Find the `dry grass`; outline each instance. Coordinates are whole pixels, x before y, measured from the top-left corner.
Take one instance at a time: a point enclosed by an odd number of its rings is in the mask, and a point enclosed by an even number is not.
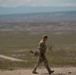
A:
[[[12,57],[18,58],[21,59],[29,61],[27,62],[15,62],[3,59],[0,58],[0,69],[8,69],[12,70],[10,69],[21,68],[30,68],[34,66],[36,59],[32,54],[30,54],[29,50],[33,50],[37,49],[37,47],[38,43],[41,38],[41,36],[44,34],[29,34],[22,32],[0,32],[0,54],[6,55]],[[76,38],[76,32],[74,32],[72,33],[57,34],[51,33],[47,33],[45,34],[49,35],[48,44],[50,47],[52,44],[53,48],[53,52],[48,51],[46,54],[47,57],[50,65],[51,66],[76,66],[76,40],[75,42]]]

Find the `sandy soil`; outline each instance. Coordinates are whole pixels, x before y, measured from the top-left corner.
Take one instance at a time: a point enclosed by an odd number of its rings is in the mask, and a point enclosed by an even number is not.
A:
[[[32,74],[32,69],[16,69],[18,70],[7,71],[9,70],[5,71],[1,71],[0,69],[0,75],[49,75],[51,74],[48,74],[47,70],[45,69],[37,69],[38,74]],[[64,67],[60,68],[53,68],[51,69],[55,71],[55,72],[50,75],[53,75],[76,75],[76,67],[71,67],[65,68],[67,67]]]

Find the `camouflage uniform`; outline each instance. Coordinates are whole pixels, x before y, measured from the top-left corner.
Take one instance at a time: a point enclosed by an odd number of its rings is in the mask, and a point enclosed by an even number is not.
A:
[[[35,66],[33,71],[36,71],[37,67],[43,62],[44,62],[44,65],[48,71],[49,73],[51,71],[49,67],[48,62],[46,58],[45,53],[47,48],[46,43],[45,41],[41,40],[39,43],[38,47],[39,51],[39,54],[38,59]]]

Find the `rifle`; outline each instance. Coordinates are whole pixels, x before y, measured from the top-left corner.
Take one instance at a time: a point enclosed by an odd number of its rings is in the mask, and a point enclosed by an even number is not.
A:
[[[35,57],[39,56],[39,52],[37,51],[30,50],[30,53],[34,54]],[[49,49],[48,50],[52,52],[52,46],[51,46],[47,48]],[[44,55],[42,54],[41,54],[42,56]]]
[[[37,56],[35,57],[39,56],[39,52],[38,51],[34,51],[30,50],[30,53],[34,54],[34,56]]]

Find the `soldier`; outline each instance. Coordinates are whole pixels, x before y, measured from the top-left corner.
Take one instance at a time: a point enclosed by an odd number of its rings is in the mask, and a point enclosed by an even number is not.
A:
[[[37,67],[43,62],[44,62],[44,66],[45,66],[49,74],[53,73],[55,71],[52,71],[49,67],[48,62],[45,55],[46,49],[47,49],[46,42],[48,38],[49,37],[45,35],[41,38],[43,39],[39,42],[38,48],[39,50],[39,54],[38,59],[32,72],[32,73],[37,74],[38,74],[36,71]]]

